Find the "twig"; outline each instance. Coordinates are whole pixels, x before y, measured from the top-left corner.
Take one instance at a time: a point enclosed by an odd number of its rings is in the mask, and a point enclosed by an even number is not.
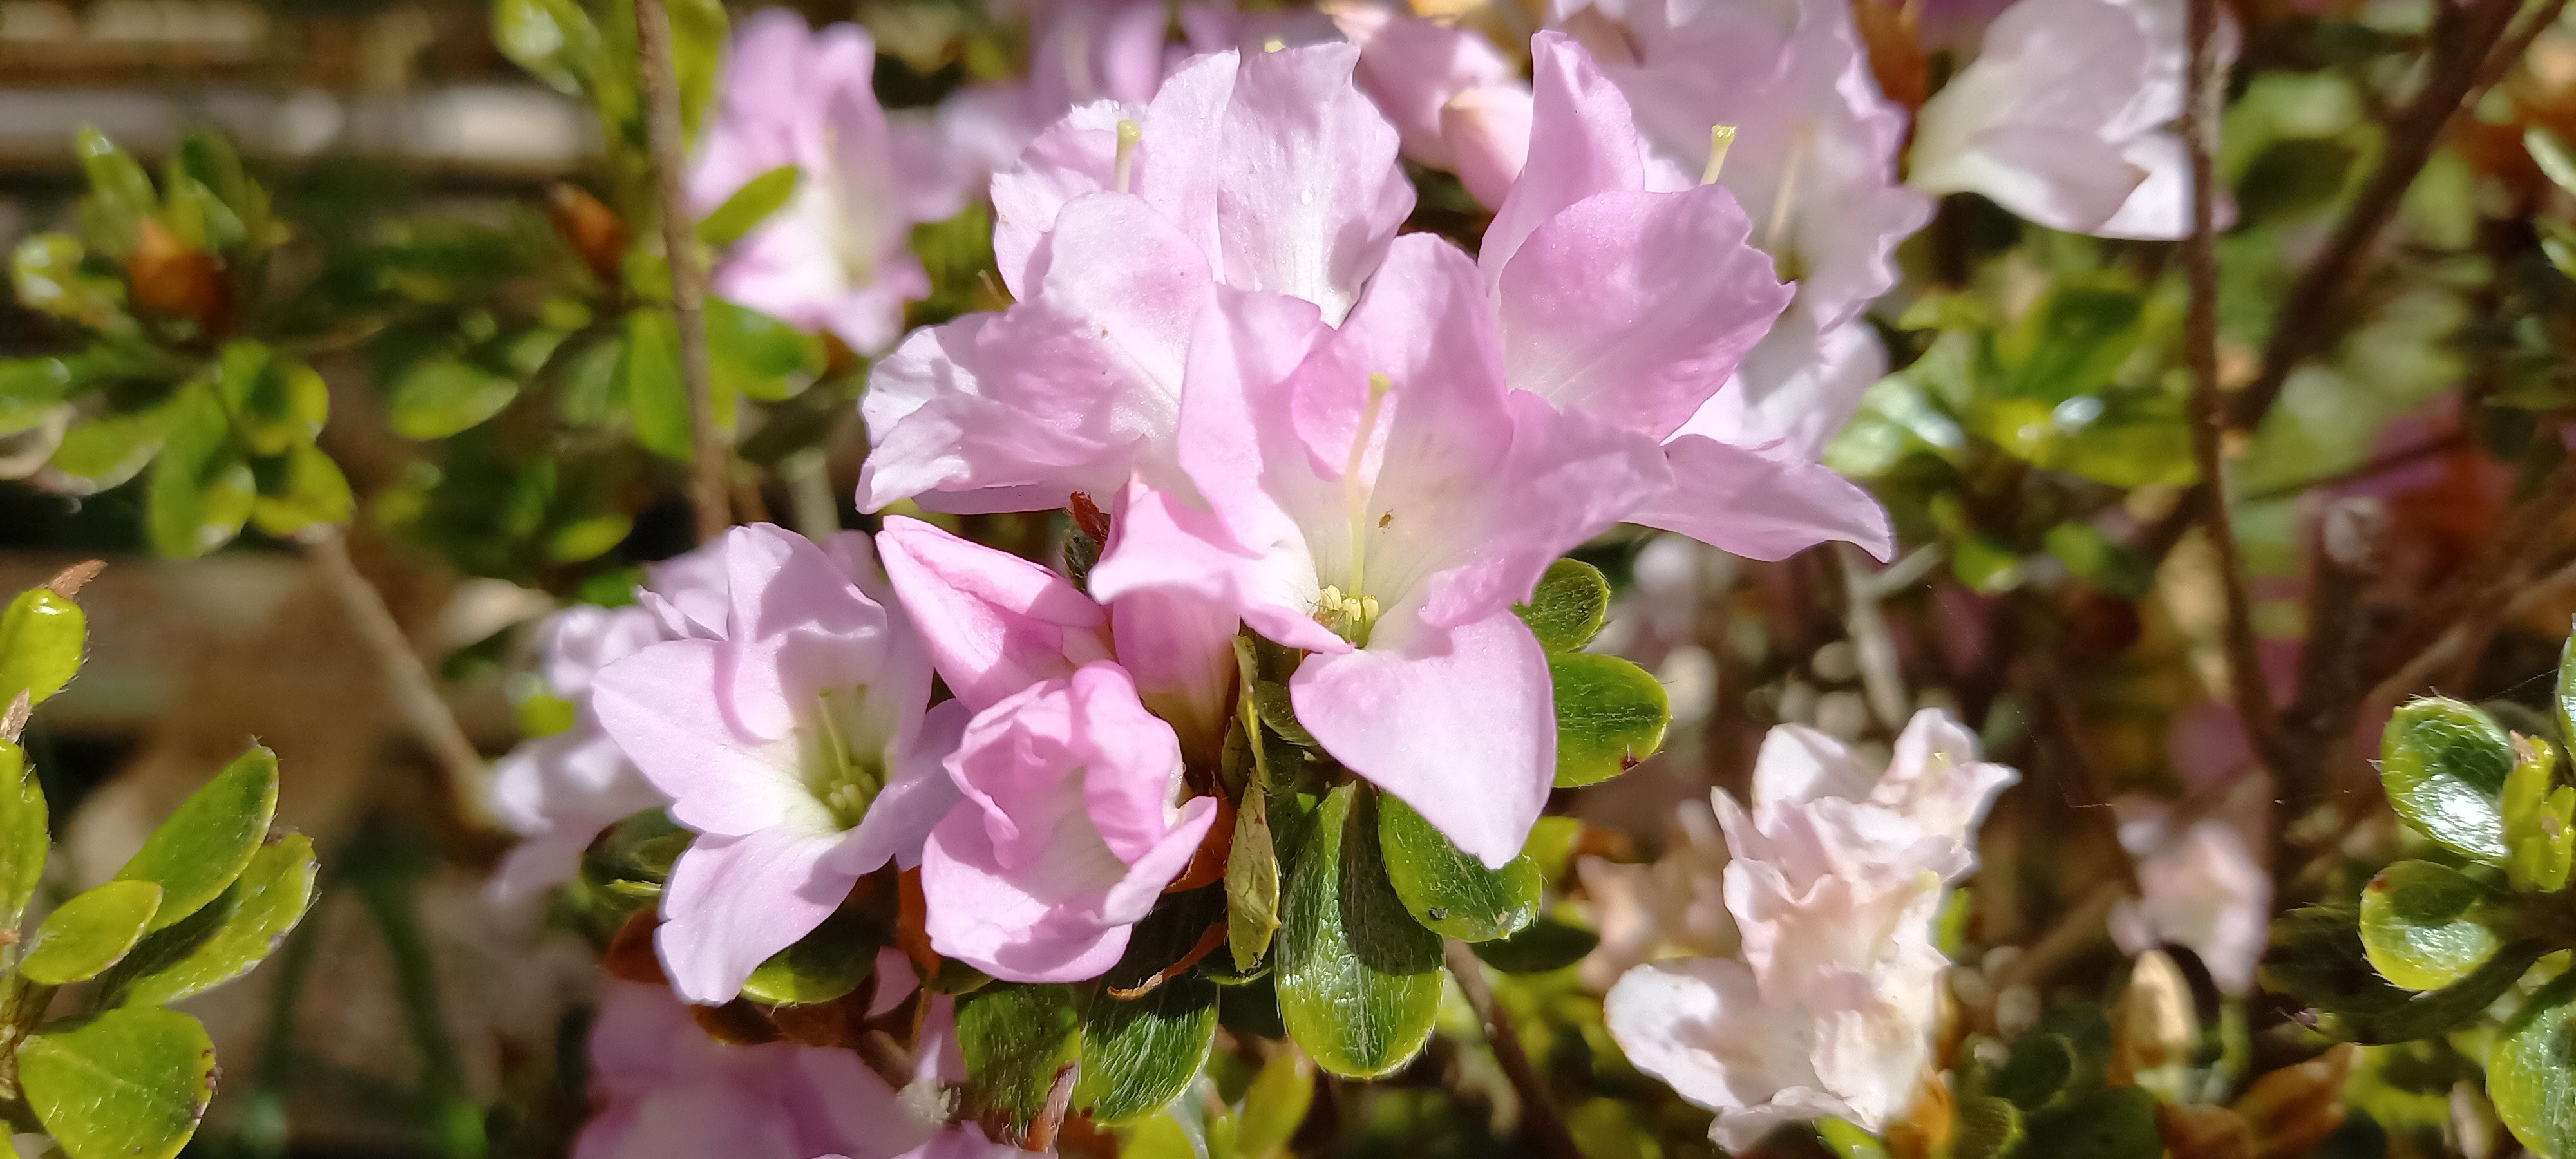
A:
[[[704,279],[682,189],[681,167],[685,153],[669,22],[662,0],[636,0],[635,9],[647,107],[647,124],[654,183],[662,211],[661,222],[672,285],[673,310],[694,445],[690,492],[700,542],[710,542],[721,536],[732,521],[728,495],[729,448],[716,427],[703,316]]]
[[[1900,668],[1898,652],[1879,602],[1884,594],[1882,577],[1866,570],[1864,552],[1849,543],[1836,544],[1846,586],[1846,627],[1855,649],[1866,699],[1882,725],[1894,731],[1905,727],[1909,702]],[[1909,557],[1888,569],[1892,572],[1905,567],[1914,557]]]
[[[1522,1125],[1537,1152],[1546,1159],[1582,1159],[1582,1154],[1538,1075],[1533,1070],[1506,1012],[1501,1008],[1483,973],[1483,964],[1463,942],[1445,941],[1446,965],[1486,1026],[1488,1043],[1519,1098]]]
[[[2019,982],[2044,980],[2060,963],[2092,945],[2106,927],[2108,919],[2120,902],[2134,895],[2130,882],[2114,880],[2103,882],[2031,944],[2028,949],[1997,969],[1988,979],[1997,992]]]
[[[2218,275],[2214,244],[2215,195],[2211,153],[2213,87],[2217,62],[2213,43],[2217,22],[2217,0],[2190,0],[2188,15],[2189,58],[2182,129],[2191,159],[2191,229],[2181,248],[2190,291],[2185,326],[2186,355],[2193,381],[2190,409],[2192,448],[2198,471],[2197,495],[2204,506],[2201,517],[2216,550],[2225,606],[2225,641],[2231,691],[2247,734],[2266,765],[2277,770],[2289,759],[2255,638],[2241,552],[2233,532],[2222,469],[2217,340]]]
[[[306,552],[357,630],[360,640],[374,656],[402,717],[445,775],[460,815],[477,822],[487,821],[481,785],[485,763],[437,689],[429,671],[376,588],[359,573],[349,557],[344,531],[335,529],[305,543]]]
[[[2334,333],[2327,320],[2350,290],[2363,261],[2436,146],[2441,130],[2487,77],[2489,53],[2504,34],[2522,0],[2475,0],[2457,19],[2450,36],[2435,38],[2429,75],[2420,94],[2394,119],[2381,163],[2317,258],[2310,262],[2279,308],[2258,376],[2234,399],[2227,418],[2234,429],[2255,428],[2276,400],[2292,369],[2327,347]]]

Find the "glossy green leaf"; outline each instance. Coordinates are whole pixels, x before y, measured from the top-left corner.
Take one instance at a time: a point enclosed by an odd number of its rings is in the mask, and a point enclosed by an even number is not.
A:
[[[680,372],[676,329],[670,314],[659,310],[638,310],[629,314],[618,374],[638,441],[655,453],[677,461],[688,462],[695,452],[686,392]]]
[[[34,1034],[17,1052],[20,1083],[34,1112],[70,1159],[172,1159],[189,1142],[212,1094],[215,1069],[214,1048],[203,1026],[191,1016],[160,1008],[117,1008]]]
[[[1275,1053],[1255,1076],[1244,1097],[1235,1135],[1239,1159],[1270,1159],[1283,1151],[1306,1117],[1314,1099],[1315,1083],[1312,1063],[1300,1053],[1292,1050]]]
[[[0,739],[0,929],[17,930],[41,880],[49,846],[48,817],[40,782],[27,765],[24,748],[13,742]]]
[[[800,173],[795,165],[789,164],[767,171],[753,178],[730,195],[725,202],[698,222],[696,229],[699,240],[706,245],[720,249],[732,245],[788,202],[798,188]]]
[[[1237,971],[1250,971],[1265,955],[1280,924],[1281,871],[1274,835],[1267,818],[1267,793],[1257,780],[1248,787],[1238,808],[1224,880],[1227,901],[1228,953]]]
[[[1620,657],[1574,652],[1549,657],[1558,726],[1558,758],[1555,784],[1561,788],[1594,784],[1618,776],[1660,749],[1671,716],[1666,691],[1651,673]]]
[[[2484,712],[2459,701],[2437,698],[2413,700],[2396,710],[2382,736],[2382,779],[2392,805],[2404,820],[2444,847],[2482,862],[2500,865],[2508,859],[2498,798],[2515,761],[2508,737]]]
[[[211,388],[201,383],[185,386],[160,414],[164,437],[147,499],[147,523],[155,550],[171,558],[193,558],[231,541],[248,518],[256,498],[256,480],[239,447],[233,442],[227,415]]]
[[[825,355],[822,339],[771,316],[721,299],[711,299],[706,302],[705,322],[709,343],[710,381],[721,415],[731,414],[730,398],[738,396],[776,402],[800,393],[824,367]]]
[[[0,436],[14,435],[42,425],[65,401],[73,382],[69,366],[62,359],[47,357],[0,359]]]
[[[1537,867],[1526,854],[1515,858],[1499,871],[1486,868],[1479,860],[1463,853],[1416,811],[1391,795],[1378,799],[1378,830],[1389,881],[1412,915],[1437,934],[1475,943],[1505,937],[1527,927],[1537,916],[1545,885]]]
[[[493,43],[505,56],[566,95],[582,95],[586,70],[596,61],[598,33],[584,10],[571,0],[498,0],[492,7]]]
[[[1594,566],[1571,558],[1558,560],[1549,566],[1528,603],[1515,606],[1514,611],[1528,625],[1546,652],[1555,653],[1578,651],[1597,634],[1604,621],[1611,594],[1607,578]]]
[[[2501,915],[2501,898],[2486,886],[2455,869],[2431,862],[2411,861],[2392,864],[2374,878],[2361,896],[2359,923],[2365,950],[2373,966],[2394,984],[2412,990],[2435,990],[2460,980],[2492,956],[2507,939],[2490,925]]]
[[[0,612],[0,706],[4,706],[22,692],[39,704],[62,689],[80,668],[85,640],[85,613],[76,602],[39,586],[20,593]]]
[[[68,431],[46,465],[48,469],[76,479],[89,490],[103,490],[123,484],[149,465],[162,444],[164,407],[142,412],[105,415],[78,422]]]
[[[1816,1121],[1818,1140],[1835,1159],[1890,1159],[1889,1153],[1882,1141],[1868,1130],[1842,1118],[1829,1116]]]
[[[18,301],[25,306],[96,329],[107,329],[124,321],[123,307],[125,286],[119,281],[95,275],[81,269],[85,251],[79,240],[61,233],[38,233],[20,240],[12,255],[12,286]]]
[[[2291,994],[2319,1011],[2320,1028],[2336,1037],[2368,1044],[2406,1042],[2442,1034],[2478,1018],[2552,947],[2538,938],[2507,943],[2464,979],[2436,991],[2414,992],[2392,985],[2368,962],[2353,907],[2304,907],[2276,921],[2264,966],[2267,986]]]
[[[1542,917],[1508,938],[1472,944],[1471,948],[1480,959],[1502,972],[1517,974],[1547,973],[1570,966],[1589,954],[1599,943],[1599,935],[1593,931],[1552,918]]]
[[[2487,1089],[2498,1116],[2528,1150],[2543,1158],[2576,1156],[2576,972],[2562,975],[2534,995],[2505,1027],[2487,1061]]]
[[[754,1001],[774,1005],[812,1004],[831,1001],[855,991],[873,972],[878,953],[887,943],[886,932],[877,922],[854,908],[837,909],[816,928],[757,967],[743,985],[742,995]]]
[[[28,979],[43,985],[63,985],[92,978],[124,958],[144,935],[161,901],[161,887],[150,881],[111,881],[68,899],[45,918],[31,940],[19,967]]]
[[[1965,1099],[1957,1106],[1951,1159],[2007,1159],[2019,1151],[2027,1137],[2021,1109],[2012,1102],[1991,1095]]]
[[[2550,181],[2571,193],[2576,193],[2576,156],[2571,156],[2566,146],[2548,128],[2535,126],[2526,130],[2524,138],[2527,151],[2543,173]]]
[[[309,910],[314,900],[318,866],[309,837],[290,834],[261,846],[241,875],[214,901],[182,921],[149,935],[107,975],[102,987],[114,1004],[133,1006],[164,1005],[185,999],[245,974],[275,950]]]
[[[83,203],[83,221],[91,245],[109,256],[122,258],[134,250],[142,221],[158,209],[158,198],[148,175],[137,161],[98,130],[84,127],[76,134],[74,151],[90,184],[90,193]]]
[[[294,447],[279,458],[253,464],[259,490],[251,511],[252,524],[265,534],[286,537],[315,526],[345,526],[354,515],[354,498],[347,480],[334,460],[319,448],[310,444]]]
[[[263,844],[276,807],[278,774],[275,754],[264,746],[252,747],[190,797],[148,837],[143,846],[116,875],[118,880],[156,882],[164,889],[161,904],[150,928],[163,929],[196,912],[220,895],[242,874]]]
[[[312,368],[256,342],[238,341],[228,344],[220,355],[215,387],[246,447],[256,455],[277,455],[299,445],[309,445],[327,421],[329,398],[326,384]]]
[[[1059,1074],[1075,1064],[1080,1052],[1079,1018],[1070,990],[1060,985],[991,983],[959,998],[956,1010],[958,1040],[969,1078],[966,1097],[969,1113],[1002,1127],[1003,1142],[1016,1141],[1043,1110]]]
[[[164,180],[165,198],[161,219],[174,236],[190,249],[207,252],[220,252],[238,248],[248,237],[243,221],[204,182],[182,170],[174,152]]]
[[[1282,1020],[1293,1039],[1323,1068],[1352,1078],[1389,1074],[1411,1060],[1427,1042],[1437,1014],[1441,989],[1442,950],[1438,937],[1415,921],[1387,881],[1370,795],[1352,783],[1333,788],[1308,826],[1291,873],[1277,945],[1276,976]]]
[[[394,382],[387,420],[396,433],[407,439],[426,441],[445,438],[476,426],[496,415],[515,399],[520,389],[518,382],[455,359],[436,359],[412,365]]]
[[[1218,1022],[1218,987],[1202,977],[1184,976],[1166,981],[1139,997],[1123,999],[1104,992],[1092,996],[1082,1022],[1081,1066],[1073,1093],[1074,1105],[1088,1108],[1097,1121],[1113,1125],[1127,1123],[1162,1109],[1185,1090],[1207,1060]]]
[[[2158,1127],[2158,1103],[2155,1096],[2139,1086],[2099,1087],[2072,1096],[2062,1104],[2026,1118],[2028,1140],[2021,1152],[2050,1159],[2162,1159],[2166,1152]]]

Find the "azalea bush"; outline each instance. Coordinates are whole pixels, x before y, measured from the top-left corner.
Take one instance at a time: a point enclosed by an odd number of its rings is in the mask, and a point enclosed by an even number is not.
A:
[[[293,551],[320,574],[446,786],[447,855],[483,878],[490,922],[547,928],[600,966],[555,1038],[557,1086],[468,1097],[403,903],[348,868],[406,974],[431,1078],[394,1111],[429,1154],[886,1159],[1041,1153],[1158,1159],[1341,1155],[2084,1157],[2576,1156],[2576,771],[2576,475],[2566,435],[2576,286],[2576,38],[2555,2],[2099,0],[1234,5],[1068,0],[1000,8],[879,0],[845,23],[695,0],[495,0],[493,44],[597,125],[590,163],[534,196],[467,206],[346,193],[199,132],[150,165],[94,130],[74,142],[87,190],[14,247],[13,288],[45,347],[0,360],[0,466],[25,502],[122,508],[135,552]],[[48,871],[45,799],[16,742],[80,665],[84,565],[17,599],[0,625],[0,880],[0,947],[0,1106],[26,1155],[177,1155],[215,1094],[211,1041],[179,1002],[251,969],[332,883],[303,836],[271,837],[277,763],[254,746],[99,883]],[[405,577],[478,577],[542,608],[427,658],[384,587]],[[293,1067],[273,1063],[207,1151],[294,1154]],[[449,704],[506,695],[517,736],[476,735]],[[332,995],[295,957],[274,1021]]]

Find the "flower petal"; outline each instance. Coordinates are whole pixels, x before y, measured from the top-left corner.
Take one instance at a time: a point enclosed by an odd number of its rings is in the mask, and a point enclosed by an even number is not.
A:
[[[1778,561],[1823,541],[1840,540],[1852,542],[1883,561],[1892,557],[1895,535],[1885,512],[1868,492],[1827,467],[1796,456],[1781,445],[1746,447],[1685,433],[1662,446],[1672,485],[1630,516],[1632,522],[1681,533],[1747,558]]]
[[[856,882],[858,874],[834,870],[826,864],[843,839],[839,833],[774,828],[743,837],[702,836],[675,863],[661,903],[665,921],[655,936],[662,961],[676,991],[692,1002],[715,1005],[731,1000],[759,964],[813,930],[837,907]]]

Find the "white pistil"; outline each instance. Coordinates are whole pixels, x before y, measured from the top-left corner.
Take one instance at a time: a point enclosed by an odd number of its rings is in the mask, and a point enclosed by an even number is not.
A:
[[[1369,379],[1368,395],[1347,457],[1342,481],[1350,531],[1351,553],[1347,594],[1356,601],[1364,591],[1369,498],[1372,489],[1363,485],[1361,475],[1367,449],[1372,441],[1385,398],[1392,388],[1391,378],[1383,373],[1372,373]]]
[[[1122,119],[1117,123],[1113,176],[1113,188],[1120,193],[1129,192],[1131,173],[1135,150],[1141,139],[1141,126],[1135,121]]]
[[[1715,184],[1720,178],[1725,160],[1737,133],[1736,126],[1720,124],[1711,127],[1711,152],[1700,180],[1701,185]]]

